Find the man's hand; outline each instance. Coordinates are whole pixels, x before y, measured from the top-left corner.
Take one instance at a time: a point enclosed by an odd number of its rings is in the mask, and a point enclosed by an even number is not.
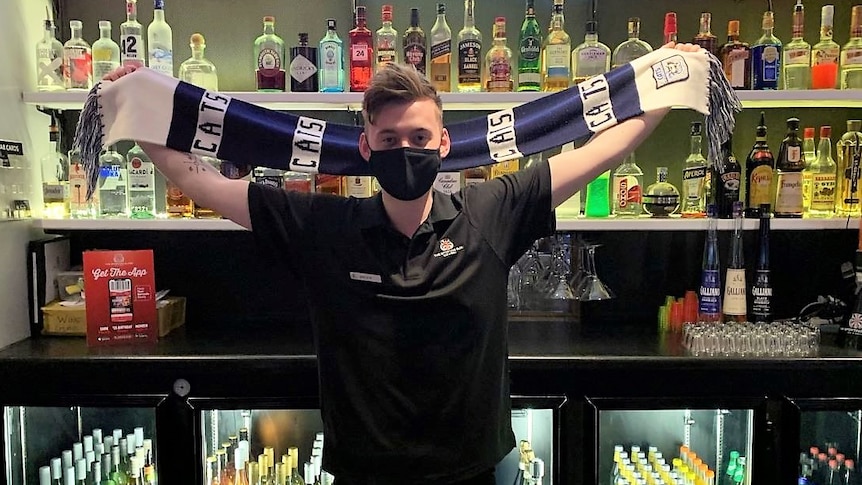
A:
[[[102,78],[102,80],[115,81],[126,75],[136,71],[138,68],[138,66],[132,65],[125,65],[117,68],[106,74]]]
[[[669,42],[660,48],[670,48],[686,52],[696,52],[703,48],[700,46],[695,44],[687,43],[681,43]]]

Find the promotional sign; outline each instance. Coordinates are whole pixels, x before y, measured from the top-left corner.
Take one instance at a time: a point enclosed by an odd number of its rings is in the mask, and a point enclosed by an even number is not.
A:
[[[134,251],[86,251],[83,256],[86,299],[87,341],[89,346],[107,345],[126,343],[149,343],[157,341],[158,331],[158,318],[156,308],[156,294],[152,250],[136,250]]]

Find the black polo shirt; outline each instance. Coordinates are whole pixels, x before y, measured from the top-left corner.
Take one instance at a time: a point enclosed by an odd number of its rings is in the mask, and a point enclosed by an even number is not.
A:
[[[507,348],[507,277],[510,266],[539,238],[554,232],[549,167],[546,162],[525,170],[476,185],[449,196],[434,191],[431,213],[410,239],[392,228],[379,195],[367,199],[289,192],[251,183],[248,194],[253,234],[264,249],[287,258],[307,286],[318,360],[322,413],[325,435],[324,468],[336,476],[352,477],[367,483],[413,483],[436,482],[466,478],[495,465],[515,446],[511,428]]]

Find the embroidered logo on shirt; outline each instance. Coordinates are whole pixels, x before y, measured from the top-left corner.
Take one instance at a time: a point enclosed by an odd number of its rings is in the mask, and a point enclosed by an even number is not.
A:
[[[656,84],[656,88],[659,89],[667,85],[686,80],[689,78],[689,70],[684,58],[680,55],[674,55],[651,66]]]
[[[464,249],[464,245],[457,246],[448,238],[442,238],[439,243],[440,252],[432,254],[435,258],[444,257],[448,257],[458,253]]]
[[[377,283],[382,283],[382,278],[380,275],[372,274],[357,272],[350,272],[349,275],[351,280],[360,281],[370,282]]]

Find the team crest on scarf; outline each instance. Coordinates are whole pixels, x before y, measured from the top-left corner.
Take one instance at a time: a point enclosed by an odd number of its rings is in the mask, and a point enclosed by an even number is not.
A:
[[[689,68],[683,56],[679,55],[673,55],[654,64],[651,67],[657,90],[671,84],[687,80],[689,77]]]

